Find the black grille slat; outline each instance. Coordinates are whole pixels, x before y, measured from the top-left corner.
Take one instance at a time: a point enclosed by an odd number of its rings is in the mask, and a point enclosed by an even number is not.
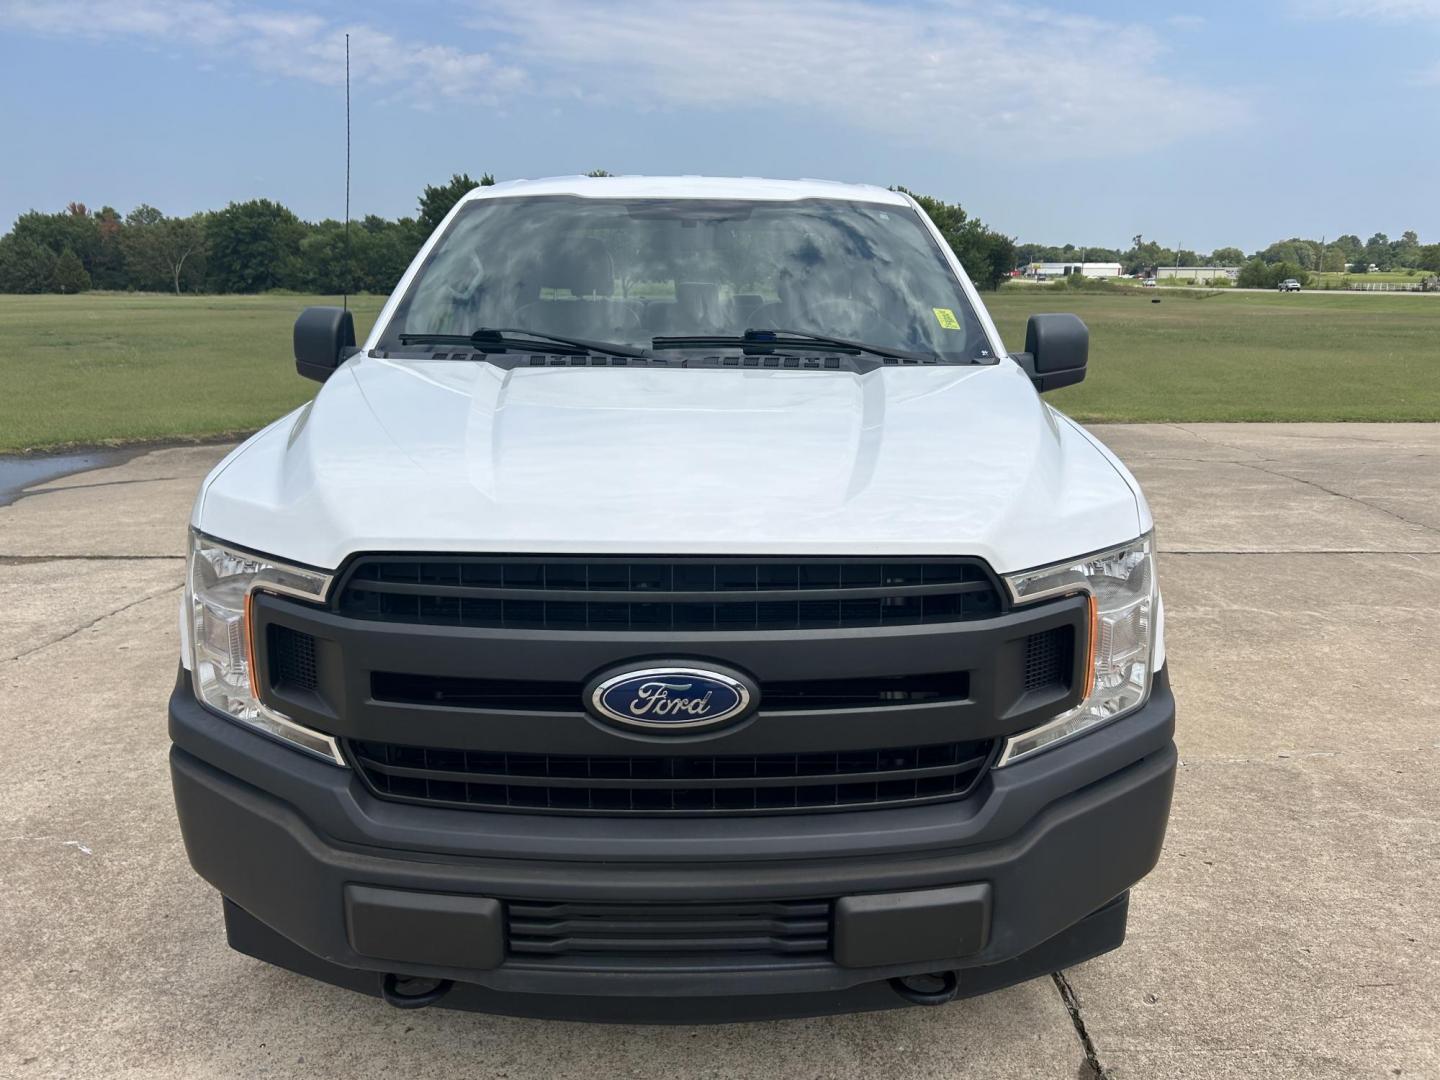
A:
[[[525,600],[547,602],[627,603],[636,600],[637,592],[626,590],[551,589],[487,587],[449,584],[352,580],[346,588],[367,593],[461,599]],[[896,597],[921,597],[937,594],[985,593],[991,590],[987,581],[897,586],[876,585],[806,591],[805,595],[808,601],[834,600],[881,599]],[[750,589],[742,591],[736,588],[665,594],[669,596],[683,595],[686,602],[707,603],[727,603],[742,599],[745,603],[781,601],[791,602],[797,593],[795,589]],[[640,591],[649,603],[650,595]]]
[[[511,952],[541,954],[596,953],[619,954],[656,953],[671,957],[687,954],[715,952],[734,953],[761,952],[781,954],[788,953],[816,953],[825,951],[828,942],[826,938],[788,939],[775,936],[667,937],[636,936],[619,938],[590,935],[570,935],[553,939],[535,938],[522,927],[512,929]]]
[[[829,901],[772,901],[704,902],[644,905],[648,918],[718,916],[733,918],[745,916],[764,917],[811,918],[824,917],[829,913]],[[614,903],[561,901],[509,901],[507,907],[511,918],[556,919],[586,916],[603,918],[613,914],[618,905]]]
[[[979,781],[993,748],[989,740],[858,751],[825,751],[753,755],[695,755],[599,756],[462,751],[350,740],[347,754],[373,792],[384,798],[476,809],[604,813],[626,815],[769,813],[834,810],[909,804],[962,797]]]
[[[662,929],[669,935],[720,934],[822,935],[828,931],[828,921],[824,919],[798,919],[739,917],[727,918],[710,916],[665,918]],[[654,924],[638,926],[631,920],[590,916],[577,918],[516,920],[512,917],[512,926],[521,925],[532,935],[546,934],[556,936],[578,934],[611,936],[615,938],[650,936],[654,930]]]
[[[1001,594],[989,572],[976,559],[820,559],[674,558],[670,559],[483,556],[364,556],[352,563],[337,591],[337,608],[343,615],[383,621],[509,629],[613,631],[645,630],[736,631],[822,629],[965,621],[996,615],[1002,608]]]
[[[831,905],[829,901],[792,901],[674,904],[544,902],[525,900],[506,903],[508,952],[526,963],[561,962],[566,956],[583,955],[591,961],[621,963],[632,962],[685,964],[690,959],[712,957],[718,953],[799,961],[829,953],[831,933]]]
[[[498,711],[515,710],[581,714],[584,683],[577,681],[514,680],[385,672],[371,672],[371,696],[378,701]],[[907,705],[965,701],[969,692],[969,672],[955,672],[842,679],[820,679],[766,682],[762,692],[762,711],[871,709]]]
[[[368,771],[394,777],[465,783],[506,784],[525,786],[562,786],[588,788],[700,788],[753,787],[757,776],[633,777],[606,777],[602,776],[568,777],[561,775],[533,776],[524,774],[488,773],[413,768],[385,764],[366,757],[363,764]],[[831,773],[812,776],[801,774],[788,778],[797,786],[851,783],[857,775],[862,775],[866,783],[949,775],[959,769],[979,768],[986,759],[986,754],[979,754],[957,765],[864,773]]]

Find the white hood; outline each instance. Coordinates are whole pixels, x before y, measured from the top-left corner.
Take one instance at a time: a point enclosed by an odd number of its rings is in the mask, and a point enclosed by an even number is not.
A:
[[[867,373],[752,369],[500,368],[484,362],[358,358],[345,363],[311,403],[258,434],[215,468],[196,504],[195,525],[216,538],[290,560],[329,569],[359,551],[448,551],[598,554],[967,554],[981,556],[1000,572],[1033,567],[1124,542],[1148,527],[1148,512],[1116,462],[1039,400],[1023,373],[1008,359],[996,366],[886,368]]]

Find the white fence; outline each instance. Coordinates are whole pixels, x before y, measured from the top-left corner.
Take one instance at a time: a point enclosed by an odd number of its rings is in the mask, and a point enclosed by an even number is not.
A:
[[[1343,287],[1348,291],[1410,292],[1440,291],[1440,283],[1436,283],[1436,279],[1432,279],[1428,282],[1349,282]]]

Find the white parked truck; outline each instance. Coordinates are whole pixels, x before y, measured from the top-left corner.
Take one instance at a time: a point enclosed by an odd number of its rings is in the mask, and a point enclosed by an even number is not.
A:
[[[691,1021],[940,1003],[1053,971],[1121,944],[1130,889],[1158,860],[1177,766],[1151,514],[1133,478],[1111,452],[1039,396],[1084,378],[1089,334],[1074,315],[1032,315],[1023,352],[1010,352],[944,238],[908,194],[866,186],[748,179],[574,177],[482,187],[463,197],[419,253],[361,345],[344,309],[308,308],[294,326],[298,371],[324,383],[313,400],[245,441],[206,478],[193,510],[179,677],[169,706],[174,794],[190,862],[221,894],[230,943],[242,952],[412,1008],[430,1004],[533,1015]]]

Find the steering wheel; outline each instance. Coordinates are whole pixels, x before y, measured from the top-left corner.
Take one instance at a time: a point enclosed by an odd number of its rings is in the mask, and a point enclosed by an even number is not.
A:
[[[883,315],[879,309],[863,301],[838,298],[829,298],[809,304],[807,322],[812,322],[817,333],[861,341],[898,345],[912,341],[913,335]],[[807,329],[802,325],[789,328],[799,330]]]
[[[513,314],[516,325],[538,330],[582,337],[595,337],[641,329],[642,324],[638,315],[619,301],[610,300],[588,301],[578,297],[570,300],[556,300],[536,301],[522,306]],[[608,305],[605,314],[614,318],[614,324],[609,326],[597,325],[594,317],[601,303]]]

